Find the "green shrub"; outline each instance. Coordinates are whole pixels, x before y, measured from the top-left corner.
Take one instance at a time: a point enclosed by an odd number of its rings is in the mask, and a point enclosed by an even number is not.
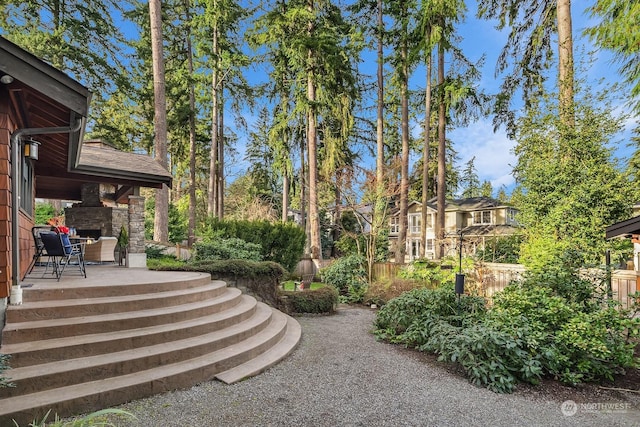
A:
[[[519,380],[537,384],[542,374],[541,363],[530,353],[526,351],[524,342],[518,330],[505,331],[485,323],[472,324],[465,327],[457,327],[443,321],[438,321],[432,326],[430,336],[426,343],[418,347],[419,350],[433,352],[439,355],[438,360],[459,363],[472,383],[485,386],[491,390],[498,392],[511,392]]]
[[[252,294],[264,302],[274,307],[278,307],[280,303],[278,294],[279,288],[286,271],[279,264],[272,262],[257,262],[246,260],[219,260],[215,261],[198,261],[185,263],[181,265],[166,265],[157,267],[156,270],[187,271],[194,271],[208,273],[215,279],[225,280],[231,283],[247,292]]]
[[[262,260],[261,250],[260,244],[250,243],[238,238],[214,238],[211,240],[198,242],[193,245],[195,261],[240,259],[245,260],[258,261]]]
[[[169,255],[162,255],[161,257],[155,258],[147,258],[147,267],[151,269],[158,269],[161,267],[173,267],[178,268],[186,263],[186,262],[178,259],[173,256]]]
[[[485,311],[480,298],[464,296],[460,298],[461,307],[457,308],[453,291],[450,286],[433,291],[422,289],[410,291],[392,300],[377,313],[375,333],[377,337],[438,354],[439,359],[460,364],[471,381],[498,392],[510,392],[519,381],[535,384],[544,376],[550,376],[572,385],[584,381],[611,380],[626,368],[639,366],[634,352],[640,332],[640,319],[630,312],[603,300],[596,284],[571,272],[550,270],[529,275],[520,283],[513,284],[494,296],[492,309]]]
[[[557,294],[553,287],[535,287],[525,284],[511,286],[496,296],[488,321],[507,332],[515,329],[524,331],[523,336],[529,352],[537,355],[545,374],[551,375],[566,383],[573,385],[583,381],[612,380],[615,374],[623,372],[624,368],[636,366],[637,362],[634,357],[635,339],[640,333],[640,319],[633,317],[629,311],[612,305],[607,306],[590,304],[580,300],[572,301]]]
[[[318,289],[302,291],[280,291],[283,310],[290,314],[313,313],[333,313],[338,302],[338,294],[337,289],[327,286]]]
[[[422,259],[416,260],[400,269],[397,276],[403,279],[422,281],[431,286],[437,286],[441,284],[454,283],[455,275],[459,270],[459,259],[455,257],[447,257],[438,263],[430,260]],[[464,257],[462,260],[462,265],[463,273],[468,274],[474,270],[474,262],[472,258]]]
[[[208,218],[201,235],[210,240],[214,236],[220,236],[224,238],[238,238],[250,243],[259,244],[261,248],[262,260],[276,262],[283,266],[287,271],[293,271],[302,255],[306,238],[304,230],[294,223],[271,223],[267,221],[221,220],[214,218]]]
[[[149,244],[145,246],[145,251],[147,259],[160,259],[166,256],[164,253],[164,247],[160,245]]]
[[[363,257],[356,255],[351,255],[346,257],[340,258],[327,267],[321,270],[320,274],[323,282],[335,287],[343,298],[345,302],[362,302],[367,289],[366,280],[366,271],[364,265],[365,261]]]
[[[190,262],[177,266],[169,266],[157,268],[160,270],[189,271],[207,272],[213,276],[235,277],[250,279],[265,279],[270,281],[275,280],[280,283],[286,272],[279,264],[272,262],[258,262],[247,260],[213,260],[211,261],[196,261]]]
[[[9,362],[10,357],[9,355],[1,354],[0,352],[0,388],[8,387],[12,387],[13,385],[9,380],[8,378],[4,377],[4,374],[7,369],[9,369],[8,360]]]
[[[377,337],[404,344],[414,346],[424,345],[431,335],[431,328],[436,322],[441,320],[453,325],[459,325],[482,316],[485,311],[485,300],[479,297],[464,295],[458,298],[452,286],[447,286],[434,289],[415,289],[405,293],[391,300],[378,312],[375,323],[376,330],[374,332]]]

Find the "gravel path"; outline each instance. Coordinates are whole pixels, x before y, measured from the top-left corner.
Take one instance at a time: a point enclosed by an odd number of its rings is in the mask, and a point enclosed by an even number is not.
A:
[[[369,309],[344,307],[334,316],[297,318],[303,329],[302,341],[292,355],[263,374],[233,385],[228,385],[215,381],[199,385],[188,390],[172,392],[128,403],[119,407],[134,414],[138,421],[112,419],[116,426],[173,427],[208,426],[515,426],[604,426],[640,425],[640,412],[637,398],[595,401],[576,394],[577,414],[570,416],[562,415],[561,402],[529,392],[500,395],[475,386],[432,359],[401,348],[376,341],[370,333],[375,314]]]

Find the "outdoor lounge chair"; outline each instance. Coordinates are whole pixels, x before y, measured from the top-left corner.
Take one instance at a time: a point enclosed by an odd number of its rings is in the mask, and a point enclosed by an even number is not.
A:
[[[85,261],[100,262],[115,262],[115,256],[114,254],[118,239],[115,237],[110,237],[102,236],[96,241],[89,243],[89,242],[85,245],[84,258]]]
[[[49,264],[52,264],[53,269],[53,273],[59,281],[68,264],[76,264],[81,274],[86,278],[86,272],[82,248],[82,244],[71,244],[63,241],[63,235],[52,231],[53,232],[41,232],[40,237],[44,246],[44,249],[48,258],[47,267],[44,274],[46,274]]]

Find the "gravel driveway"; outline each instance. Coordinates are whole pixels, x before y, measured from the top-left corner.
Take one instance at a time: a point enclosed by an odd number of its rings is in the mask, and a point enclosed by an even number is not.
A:
[[[208,426],[514,426],[597,426],[640,425],[640,399],[635,396],[612,399],[610,394],[595,398],[578,393],[563,397],[577,401],[577,407],[529,389],[508,395],[497,394],[475,386],[431,358],[394,346],[376,341],[370,333],[375,315],[370,309],[343,307],[334,316],[298,318],[303,330],[302,342],[292,355],[263,374],[233,385],[212,381],[187,390],[172,392],[128,403],[119,407],[134,414],[138,421],[112,419],[116,426],[173,427]],[[562,409],[569,413],[577,411],[574,415],[564,415]]]

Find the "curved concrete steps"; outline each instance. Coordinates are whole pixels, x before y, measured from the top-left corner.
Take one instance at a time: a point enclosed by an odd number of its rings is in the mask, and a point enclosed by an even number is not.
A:
[[[0,425],[13,425],[14,418],[21,426],[42,417],[49,411],[62,417],[108,407],[153,394],[186,387],[215,378],[230,383],[258,374],[288,355],[300,341],[301,329],[296,320],[218,281],[211,281],[207,275],[188,273],[173,280],[158,280],[157,272],[153,272],[153,282],[120,283],[114,286],[76,282],[73,287],[62,284],[56,289],[49,284],[23,289],[23,306],[9,306],[0,352],[12,356],[9,363],[12,368],[4,373],[16,387],[0,389]],[[166,273],[175,278],[176,273]]]

